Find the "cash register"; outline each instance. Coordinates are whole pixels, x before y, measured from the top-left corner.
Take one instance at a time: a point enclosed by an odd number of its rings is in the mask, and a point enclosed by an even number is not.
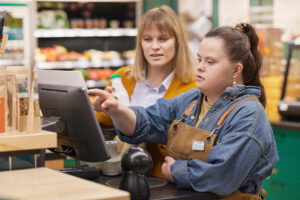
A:
[[[96,119],[93,108],[89,99],[86,86],[82,76],[81,72],[77,71],[43,70],[38,70],[38,89],[40,106],[43,116],[42,129],[55,132],[57,133],[58,141],[57,148],[49,149],[51,151],[58,154],[74,158],[78,160],[89,162],[96,162],[108,160],[110,157],[103,134],[97,119]],[[92,167],[81,165],[76,168],[68,168],[60,169],[60,171],[83,178],[90,179],[96,178],[100,175],[98,169]]]
[[[104,161],[109,159],[110,155],[107,148],[101,128],[96,118],[90,101],[87,93],[87,89],[80,71],[46,70],[39,70],[38,79],[38,89],[40,106],[44,119],[42,127],[45,130],[57,132],[58,138],[58,147],[54,149],[49,149],[53,152],[78,159],[83,161],[92,162]],[[191,190],[178,190],[174,184],[168,183],[163,179],[159,180],[154,178],[153,181],[150,176],[148,182],[151,194],[149,200],[164,199],[184,199],[191,200],[196,199],[198,200],[203,199],[207,200],[212,199],[216,199],[216,195],[211,193],[201,193]],[[68,169],[61,169],[60,171],[73,175],[84,178],[113,187],[118,188],[122,177],[118,176],[111,177],[100,174],[95,174],[96,171],[88,168],[79,168],[74,169],[70,168]]]

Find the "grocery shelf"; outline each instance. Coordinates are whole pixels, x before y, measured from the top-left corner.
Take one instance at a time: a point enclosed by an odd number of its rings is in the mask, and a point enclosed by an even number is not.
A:
[[[36,66],[40,69],[66,69],[85,68],[109,68],[113,67],[114,68],[118,68],[124,66],[124,61],[121,59],[115,60],[117,61],[111,60],[106,60],[108,61],[100,60],[92,62],[87,61],[84,59],[80,59],[76,61],[60,61],[46,62],[42,62],[40,61],[36,62]]]
[[[117,37],[124,36],[135,37],[137,34],[137,29],[135,28],[108,28],[106,29],[38,29],[34,31],[34,36],[37,38],[54,38],[73,37]]]
[[[9,39],[7,42],[6,50],[0,59],[0,60],[5,59],[7,60],[1,63],[1,65],[20,65],[31,66],[33,65],[34,57],[33,52],[36,46],[36,43],[33,37],[33,32],[35,23],[31,23],[31,19],[35,19],[35,12],[32,11],[35,10],[35,1],[15,0],[1,0],[0,6],[2,11],[3,9],[12,16],[11,21],[17,20],[17,22],[6,23],[3,29],[3,32],[9,35]],[[19,57],[13,57],[17,54],[23,54]],[[19,62],[15,62],[14,60],[19,60]]]
[[[0,59],[0,66],[17,66],[26,65],[24,64],[25,62],[23,60],[19,59]]]
[[[73,69],[76,64],[74,61],[56,61],[52,62],[36,62],[36,67],[37,65],[38,69]],[[78,68],[80,68],[79,66]]]

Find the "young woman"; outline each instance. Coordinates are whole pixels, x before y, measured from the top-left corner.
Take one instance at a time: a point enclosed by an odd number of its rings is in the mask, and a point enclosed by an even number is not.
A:
[[[242,23],[234,27],[221,27],[211,30],[201,42],[198,54],[198,61],[196,77],[196,82],[198,90],[192,89],[169,100],[162,98],[155,104],[147,108],[137,107],[127,107],[119,104],[109,92],[98,90],[91,90],[90,93],[99,96],[94,105],[96,110],[106,112],[111,115],[121,140],[132,143],[151,142],[162,144],[167,144],[167,154],[162,169],[166,179],[176,184],[178,188],[191,188],[200,192],[214,192],[223,199],[260,199],[259,193],[262,186],[262,181],[271,174],[272,169],[278,160],[278,155],[272,130],[264,109],[265,101],[265,93],[259,78],[259,72],[261,68],[261,57],[257,49],[258,39],[254,28],[249,24]]]
[[[161,7],[150,9],[142,16],[138,29],[136,44],[136,54],[133,66],[129,66],[119,69],[114,73],[121,75],[122,82],[130,97],[130,105],[135,106],[141,106],[146,107],[155,103],[157,99],[164,97],[169,99],[192,88],[196,88],[195,77],[195,70],[196,60],[189,50],[182,26],[175,12],[170,7],[162,6]],[[166,153],[166,149],[165,145],[147,144],[147,148],[151,155],[153,160],[153,168],[150,174],[154,176],[163,177],[161,169]],[[111,117],[101,112],[95,114],[102,125],[112,125]],[[130,147],[128,144],[120,143],[121,153],[125,152]],[[109,82],[107,89],[110,91],[111,82]]]

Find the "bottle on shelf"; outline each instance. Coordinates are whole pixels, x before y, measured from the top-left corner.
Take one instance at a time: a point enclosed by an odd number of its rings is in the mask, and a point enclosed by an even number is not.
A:
[[[125,88],[122,83],[121,78],[122,77],[118,74],[116,74],[111,76],[112,88],[113,86],[114,90],[113,94],[117,97],[119,102],[127,106],[129,105],[129,96]]]

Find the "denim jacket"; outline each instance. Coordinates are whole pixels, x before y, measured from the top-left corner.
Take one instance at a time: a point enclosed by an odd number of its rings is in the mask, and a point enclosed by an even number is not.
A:
[[[206,162],[197,159],[187,160],[177,160],[171,167],[171,173],[178,189],[186,189],[191,188],[199,192],[212,192],[221,196],[230,194],[238,189],[242,192],[249,193],[258,193],[262,185],[262,181],[270,175],[273,167],[279,159],[272,129],[263,106],[255,100],[243,101],[235,107],[215,133],[217,135],[215,147],[213,146]],[[135,132],[133,137],[126,136],[117,130],[120,139],[128,143],[132,143],[137,144],[143,142],[151,142],[155,143],[166,144],[168,129],[173,120],[182,118],[184,112],[194,100],[198,100],[196,105],[193,108],[189,116],[184,119],[185,123],[191,126],[195,126],[197,121],[196,115],[199,105],[203,93],[196,89],[192,89],[187,92],[179,95],[169,100],[162,98],[157,101],[157,103],[147,108],[137,107],[130,107],[136,114],[137,119]],[[235,86],[226,89],[215,102],[202,120],[198,127],[207,131],[212,131],[217,127],[216,123],[222,115],[225,112],[235,103],[244,98],[252,96],[259,98],[260,94],[260,87],[250,86]]]

